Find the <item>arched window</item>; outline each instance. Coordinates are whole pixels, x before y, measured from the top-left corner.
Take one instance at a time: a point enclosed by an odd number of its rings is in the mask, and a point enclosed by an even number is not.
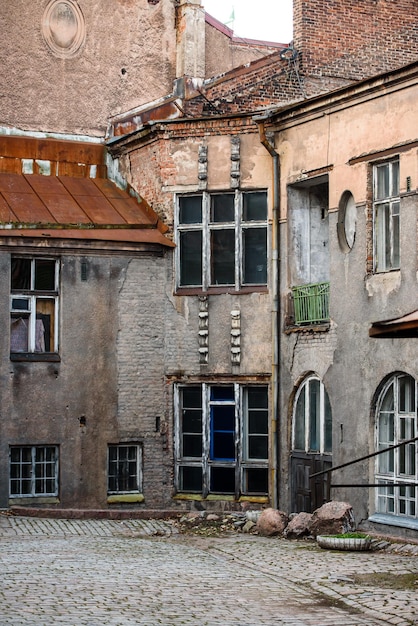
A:
[[[321,380],[316,376],[311,376],[305,380],[296,394],[293,424],[293,450],[299,450],[308,453],[331,453],[332,449],[332,420],[331,409],[327,392]]]
[[[398,447],[376,457],[376,483],[383,485],[377,489],[377,512],[412,517],[417,517],[417,488],[414,483],[418,482],[417,465],[417,442],[412,442],[402,446]],[[398,374],[391,377],[384,386],[378,399],[376,416],[377,434],[377,449],[382,450],[391,446],[395,446],[417,436],[417,383],[411,376],[404,374]]]

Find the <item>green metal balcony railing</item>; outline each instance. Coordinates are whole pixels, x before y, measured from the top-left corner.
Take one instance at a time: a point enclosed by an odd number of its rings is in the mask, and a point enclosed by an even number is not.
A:
[[[292,289],[292,293],[294,312],[294,321],[295,325],[320,323],[329,321],[329,282],[318,283],[294,287]]]

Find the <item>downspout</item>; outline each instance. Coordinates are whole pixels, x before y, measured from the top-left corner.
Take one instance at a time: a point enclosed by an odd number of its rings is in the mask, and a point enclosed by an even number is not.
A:
[[[273,508],[279,508],[279,388],[280,331],[280,247],[279,230],[280,208],[280,162],[279,155],[272,144],[266,136],[265,123],[267,116],[255,116],[253,119],[258,127],[260,141],[272,157],[273,177],[273,205],[272,228],[271,270],[272,308],[271,312],[272,336],[272,407],[273,465],[271,469],[273,492],[272,504]]]

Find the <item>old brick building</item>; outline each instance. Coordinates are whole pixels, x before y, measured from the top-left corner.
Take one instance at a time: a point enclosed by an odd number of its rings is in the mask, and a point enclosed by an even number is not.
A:
[[[49,140],[76,140],[107,149],[105,157],[83,169],[81,158],[63,171],[67,176],[106,175],[143,198],[125,226],[106,221],[106,238],[94,222],[81,247],[63,235],[71,223],[60,222],[59,246],[43,222],[39,237],[21,240],[17,229],[2,237],[4,276],[16,255],[36,264],[52,249],[61,268],[60,293],[47,294],[71,302],[60,314],[60,355],[52,366],[33,357],[22,363],[10,358],[10,340],[2,345],[2,475],[18,479],[26,467],[19,450],[30,449],[35,473],[37,449],[55,448],[55,494],[12,492],[5,480],[0,487],[3,504],[53,502],[57,507],[216,508],[273,505],[289,511],[312,508],[330,496],[322,474],[312,486],[310,473],[374,453],[376,446],[401,442],[401,431],[391,438],[390,428],[402,428],[413,438],[416,426],[413,339],[391,349],[367,335],[371,325],[412,312],[418,304],[406,305],[406,296],[414,291],[415,237],[401,258],[414,260],[399,269],[399,238],[414,229],[416,150],[413,133],[418,35],[413,0],[365,0],[348,11],[342,0],[294,0],[294,42],[280,45],[235,41],[230,31],[205,14],[200,2],[118,2],[116,12],[106,3],[36,2],[39,19],[47,12],[32,41],[34,52],[24,73],[28,85],[37,62],[48,68],[58,86],[49,100],[40,88],[39,106],[34,107],[30,88],[23,98],[9,89],[3,106],[3,134],[27,137],[42,132]],[[389,486],[376,489],[339,488],[330,495],[353,501],[359,520],[375,514],[386,524],[401,521],[415,528],[416,445],[409,444],[407,466],[398,455],[374,468],[372,460],[355,466],[348,482],[388,482]],[[46,166],[29,142],[13,166],[26,179]],[[63,40],[55,23],[65,8],[75,25],[69,38]],[[373,195],[372,177],[391,181],[391,195]],[[409,402],[407,411],[384,409],[397,393]],[[97,49],[103,50],[104,82],[93,65]],[[13,282],[3,285],[4,319],[9,315],[8,294]],[[375,261],[387,247],[393,251],[384,268]],[[110,21],[114,28],[106,47],[100,33]],[[133,31],[146,24],[149,47]],[[388,210],[387,232],[376,228]],[[95,311],[79,313],[87,300]],[[142,234],[141,243],[126,235],[133,232]],[[44,369],[54,383],[42,384]],[[19,297],[36,298],[40,294],[19,292]],[[401,205],[401,231],[395,225]],[[32,399],[37,401],[35,431]],[[138,225],[153,215],[148,228]],[[92,358],[80,347],[91,345]],[[95,10],[102,20],[90,19]]]

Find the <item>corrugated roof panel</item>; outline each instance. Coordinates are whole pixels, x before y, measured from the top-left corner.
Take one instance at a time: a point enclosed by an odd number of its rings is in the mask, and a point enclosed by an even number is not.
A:
[[[69,192],[72,196],[102,196],[101,192],[91,179],[85,178],[81,178],[66,176],[60,176],[59,179]]]
[[[74,199],[74,198],[67,193],[67,195],[63,195],[45,194],[42,196],[42,200],[53,216],[56,222],[62,224],[78,224],[91,223],[92,221]]]
[[[111,198],[126,198],[128,194],[127,192],[123,190],[116,186],[113,182],[108,179],[96,178],[91,181],[106,197]]]
[[[0,176],[0,192],[8,192],[29,193],[33,193],[32,189],[21,174],[7,173],[2,173]]]
[[[28,185],[30,193],[2,192],[4,198],[20,222],[33,223],[48,223],[54,221],[53,217],[39,198]],[[19,178],[23,181],[23,176]],[[25,185],[28,184],[24,181]]]
[[[16,222],[18,221],[17,217],[13,212],[8,204],[2,196],[0,194],[0,221],[3,222]]]
[[[23,177],[36,193],[42,197],[45,194],[64,195],[68,195],[68,191],[56,176],[47,176],[38,174],[24,175]]]
[[[109,201],[115,209],[128,224],[156,224],[157,219],[153,219],[143,210],[135,199],[131,198],[110,198]]]
[[[74,196],[80,206],[90,219],[91,222],[97,224],[121,224],[126,223],[122,216],[115,210],[107,199],[103,196],[99,197],[93,196]]]

